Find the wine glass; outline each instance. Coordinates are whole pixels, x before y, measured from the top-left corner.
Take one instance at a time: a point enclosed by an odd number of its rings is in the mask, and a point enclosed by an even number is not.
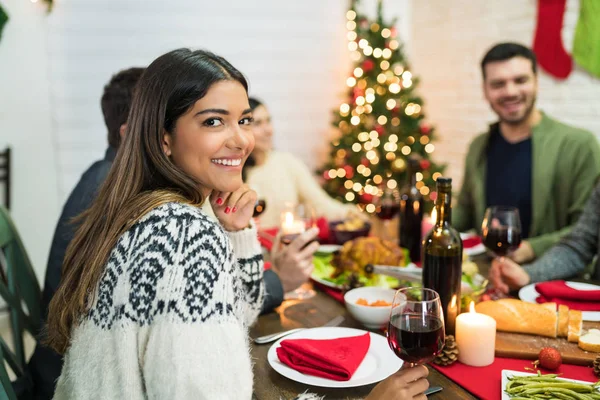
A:
[[[383,223],[383,239],[389,240],[393,240],[393,235],[391,232],[391,220],[399,214],[400,210],[400,195],[397,189],[391,189],[386,185],[380,190],[380,194],[374,198],[375,214]]]
[[[486,209],[482,225],[482,238],[484,246],[497,257],[503,257],[518,248],[521,242],[521,224],[518,209],[514,207],[500,206],[494,206]]]
[[[289,245],[295,239],[308,229],[316,226],[316,218],[314,208],[306,204],[286,204],[285,210],[281,213],[281,234],[280,239],[281,245]],[[307,282],[295,290],[284,294],[284,300],[302,300],[314,297],[317,293],[309,286],[311,285]]]
[[[396,292],[392,305],[390,320],[388,328],[388,342],[391,348],[398,357],[404,361],[406,366],[411,367],[432,361],[443,349],[445,341],[445,329],[443,311],[438,293],[430,289],[409,287],[400,289]]]

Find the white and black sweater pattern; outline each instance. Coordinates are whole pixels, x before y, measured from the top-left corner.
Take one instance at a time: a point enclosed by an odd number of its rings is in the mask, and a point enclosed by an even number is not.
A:
[[[255,229],[250,229],[228,234],[198,208],[178,203],[169,203],[152,210],[122,236],[111,253],[88,313],[74,329],[70,346],[65,356],[64,368],[57,385],[55,399],[250,399],[252,394],[252,371],[246,328],[258,317],[263,295],[262,278],[263,264]]]

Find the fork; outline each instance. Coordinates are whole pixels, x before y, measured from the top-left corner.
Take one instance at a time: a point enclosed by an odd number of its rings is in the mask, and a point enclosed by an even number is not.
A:
[[[289,330],[273,334],[271,334],[255,338],[254,341],[257,344],[267,344],[287,335],[301,331],[309,328],[297,328]],[[344,316],[338,316],[321,326],[324,327],[332,327],[340,325],[344,320]]]

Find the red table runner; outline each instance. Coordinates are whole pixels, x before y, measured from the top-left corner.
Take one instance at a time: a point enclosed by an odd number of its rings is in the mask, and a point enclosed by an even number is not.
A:
[[[527,360],[513,359],[496,357],[494,363],[486,367],[471,367],[458,362],[451,365],[443,367],[431,364],[431,366],[468,391],[480,399],[489,400],[497,400],[501,399],[502,387],[501,389],[502,369],[526,372],[533,372],[525,370],[526,367],[532,368],[532,360]],[[575,379],[584,381],[595,382],[599,380],[593,373],[593,369],[589,367],[570,365],[564,364],[556,371],[551,371],[541,370],[543,374],[554,373],[562,374],[561,377]]]

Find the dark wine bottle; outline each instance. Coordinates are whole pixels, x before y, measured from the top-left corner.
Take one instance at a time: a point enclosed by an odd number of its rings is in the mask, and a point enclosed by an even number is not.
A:
[[[463,245],[459,234],[451,225],[451,179],[440,177],[437,181],[437,196],[435,204],[437,214],[437,218],[434,226],[423,241],[423,286],[434,290],[439,294],[444,314],[445,328],[447,334],[454,334],[456,318],[460,312],[461,302],[461,286]]]
[[[410,158],[408,161],[407,171],[409,179],[407,183],[401,191],[400,198],[399,244],[400,246],[408,249],[410,258],[412,262],[421,262],[422,223],[423,215],[423,199],[419,190],[416,186],[417,180],[417,174],[420,169],[420,164],[418,160]]]

